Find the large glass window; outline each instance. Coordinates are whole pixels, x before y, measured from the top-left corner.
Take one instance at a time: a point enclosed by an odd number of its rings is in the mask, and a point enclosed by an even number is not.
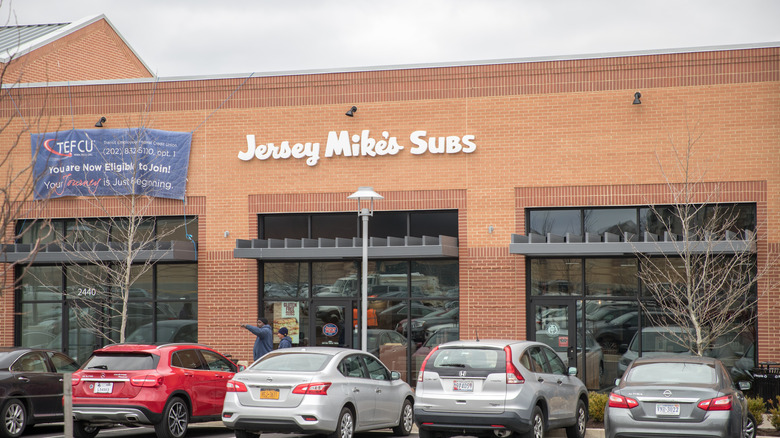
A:
[[[544,210],[533,210],[529,212],[528,232],[543,235],[550,233],[563,236],[567,233],[578,235],[582,235],[582,215],[580,209],[548,209]]]
[[[309,296],[308,279],[309,275],[307,263],[293,262],[284,262],[282,263],[264,263],[263,276],[264,274],[264,296],[271,298],[281,298],[285,299],[294,298],[301,298]]]
[[[632,297],[636,296],[638,291],[637,268],[638,264],[636,259],[620,258],[609,258],[605,259],[585,259],[585,276],[586,290],[588,295],[597,296],[619,296]]]
[[[583,212],[583,220],[584,232],[602,235],[607,232],[618,235],[622,237],[624,232],[628,232],[635,235],[638,234],[637,216],[637,212],[635,208],[626,208],[620,209],[606,208],[600,209],[585,209]]]
[[[531,273],[531,294],[551,296],[556,295],[578,295],[582,294],[582,259],[530,259]]]

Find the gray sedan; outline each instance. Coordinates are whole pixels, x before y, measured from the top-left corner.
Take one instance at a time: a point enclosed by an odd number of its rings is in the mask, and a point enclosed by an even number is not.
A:
[[[740,389],[736,388],[720,360],[706,357],[687,356],[639,358],[633,361],[610,395],[604,418],[605,434],[607,438],[622,436],[667,436],[684,437],[688,436],[735,437],[753,438],[756,432],[756,421],[748,411],[746,399]],[[750,386],[747,382],[739,382],[745,390]]]
[[[255,437],[263,432],[307,433],[324,433],[336,438],[351,438],[354,432],[391,428],[396,436],[408,436],[414,424],[413,411],[414,397],[410,386],[400,379],[400,373],[390,371],[373,355],[350,349],[325,347],[297,347],[274,351],[264,356],[245,370],[236,374],[227,384],[227,394],[223,404],[222,421],[227,427],[233,429],[237,438]]]

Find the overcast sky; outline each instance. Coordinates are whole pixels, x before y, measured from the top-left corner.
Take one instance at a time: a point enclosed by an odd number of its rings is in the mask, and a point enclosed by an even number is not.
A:
[[[344,69],[379,66],[444,63],[610,53],[776,42],[780,41],[780,0],[348,0],[229,0],[2,0],[0,11],[4,24],[33,24],[72,22],[88,16],[104,14],[155,74],[162,77]]]

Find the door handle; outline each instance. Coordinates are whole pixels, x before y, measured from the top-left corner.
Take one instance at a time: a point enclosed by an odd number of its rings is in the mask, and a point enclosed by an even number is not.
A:
[[[359,388],[355,387],[353,388],[353,392],[360,392]]]
[[[28,382],[31,380],[28,378],[23,376],[19,376],[18,379],[19,380],[24,382]]]
[[[562,380],[558,380],[557,382],[560,386],[563,382]]]
[[[540,377],[537,379],[539,383],[543,383],[544,381],[545,380],[541,377]]]
[[[381,389],[377,388],[375,390],[376,393],[380,393],[382,392]]]
[[[193,375],[193,373],[192,373],[187,372],[183,373],[185,377],[192,377]]]

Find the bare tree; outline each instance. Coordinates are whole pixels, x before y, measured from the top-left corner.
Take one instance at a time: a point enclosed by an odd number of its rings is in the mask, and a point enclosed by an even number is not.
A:
[[[659,230],[658,237],[666,249],[655,254],[640,253],[642,265],[639,275],[649,300],[639,300],[651,325],[678,325],[682,330],[665,332],[664,336],[697,355],[702,355],[712,348],[726,344],[753,330],[757,316],[757,285],[771,267],[771,263],[759,269],[756,256],[756,230],[744,229],[740,222],[739,207],[720,203],[720,185],[707,180],[706,161],[695,156],[701,137],[695,126],[690,129],[684,144],[678,145],[671,141],[672,165],[664,167],[661,155],[656,157],[672,202],[664,206],[651,206],[647,219],[649,228]]]

